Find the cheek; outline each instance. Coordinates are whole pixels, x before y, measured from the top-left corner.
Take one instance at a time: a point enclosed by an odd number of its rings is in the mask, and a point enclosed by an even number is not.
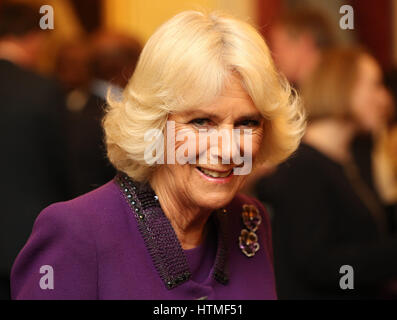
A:
[[[170,152],[174,152],[175,157],[177,164],[179,159],[183,163],[191,161],[196,158],[199,150],[199,143],[198,133],[189,126],[181,124],[175,124],[175,137],[173,138],[175,142],[175,146]]]
[[[261,131],[254,135],[253,140],[253,155],[256,155],[259,151],[263,141],[264,137],[264,135],[263,130],[259,130]]]
[[[379,95],[380,90],[378,86],[376,85],[374,80],[368,79],[361,79],[356,85],[352,92],[352,104],[357,113],[361,111],[359,110],[371,109],[371,106],[375,103],[379,103],[377,102]]]
[[[352,111],[355,116],[362,119],[373,117],[373,115],[377,113],[377,103],[376,94],[372,88],[367,87],[363,87],[356,90],[352,98]]]
[[[368,107],[368,93],[364,85],[359,85],[353,90],[351,100],[351,110],[353,114],[354,115],[358,118],[362,118],[366,115]]]
[[[255,158],[259,151],[264,137],[264,133],[263,129],[257,129],[257,130],[247,137],[251,140],[251,144],[250,148],[244,147],[244,138],[241,138],[240,146],[241,145],[242,146],[241,151],[242,155],[243,153],[248,154],[246,153],[251,152],[252,158],[253,159]]]
[[[173,165],[165,164],[164,163],[165,168],[164,168],[167,172],[168,173],[165,180],[169,181],[172,185],[176,186],[178,190],[191,190],[188,192],[192,192],[190,187],[188,186],[195,182],[192,178],[194,177],[193,173],[194,167],[189,164],[178,164],[178,163]]]

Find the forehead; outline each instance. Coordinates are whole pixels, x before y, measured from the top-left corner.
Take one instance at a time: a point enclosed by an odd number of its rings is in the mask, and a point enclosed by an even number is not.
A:
[[[224,87],[220,94],[209,103],[193,106],[185,110],[173,113],[169,116],[169,119],[173,119],[199,117],[214,117],[218,119],[223,119],[231,117],[235,118],[240,117],[249,117],[253,116],[262,117],[260,112],[256,107],[252,99],[247,92],[242,84],[240,75],[230,75],[224,85]]]
[[[236,75],[231,75],[226,82],[224,87],[222,91],[219,96],[215,98],[215,99],[212,103],[198,107],[197,109],[204,110],[209,110],[214,111],[217,109],[229,109],[232,107],[238,107],[244,110],[248,110],[252,112],[252,109],[256,109],[254,104],[251,98],[242,84],[242,80],[240,76]]]

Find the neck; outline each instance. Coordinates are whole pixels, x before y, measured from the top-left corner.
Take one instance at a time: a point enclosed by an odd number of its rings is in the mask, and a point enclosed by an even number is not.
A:
[[[348,162],[351,158],[350,147],[351,141],[355,133],[355,129],[354,125],[346,121],[331,119],[326,119],[324,120],[318,120],[308,126],[304,139],[306,143],[314,147],[335,161],[341,163]]]
[[[154,174],[150,181],[150,184],[158,197],[162,209],[169,220],[183,249],[189,249],[194,248],[201,244],[205,236],[205,229],[206,223],[211,213],[211,209],[200,208],[196,207],[189,201],[189,197],[181,191],[171,177],[164,171],[159,169]]]

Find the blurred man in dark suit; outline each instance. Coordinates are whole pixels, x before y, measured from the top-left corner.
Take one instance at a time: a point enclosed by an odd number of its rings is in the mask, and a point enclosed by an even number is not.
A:
[[[295,87],[299,88],[302,84],[310,75],[320,61],[323,51],[334,46],[338,43],[335,32],[331,23],[323,13],[315,9],[304,8],[285,11],[276,22],[270,33],[269,38],[270,44],[276,64],[279,69]]]
[[[139,57],[141,49],[140,43],[131,36],[113,32],[99,31],[87,39],[83,39],[70,43],[65,43],[59,52],[56,61],[56,76],[66,92],[66,107],[65,120],[68,145],[68,176],[73,196],[77,196],[86,193],[107,182],[115,176],[115,170],[108,160],[103,142],[103,132],[101,123],[105,108],[108,90],[114,96],[119,97],[132,74]]]
[[[2,199],[0,213],[0,299],[9,299],[9,274],[13,261],[31,232],[33,222],[37,215],[44,207],[53,202],[65,199],[67,191],[64,174],[63,144],[60,131],[59,112],[63,100],[55,83],[38,75],[31,71],[37,58],[38,53],[46,33],[39,28],[40,15],[39,9],[24,5],[5,2],[0,4],[0,128],[2,156],[0,162],[2,168],[1,195]]]

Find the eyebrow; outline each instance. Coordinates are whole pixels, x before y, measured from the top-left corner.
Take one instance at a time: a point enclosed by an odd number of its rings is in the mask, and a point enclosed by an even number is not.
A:
[[[216,121],[220,120],[219,116],[214,113],[209,112],[207,111],[193,110],[186,115],[192,118],[196,117],[205,118],[215,119]],[[254,113],[249,113],[241,116],[236,119],[235,122],[238,122],[246,120],[256,120],[260,121],[263,117],[259,112],[252,112]]]
[[[263,116],[258,112],[254,113],[251,113],[246,115],[240,116],[242,117],[237,118],[236,122],[238,122],[246,120],[254,120],[261,121],[263,118]]]

